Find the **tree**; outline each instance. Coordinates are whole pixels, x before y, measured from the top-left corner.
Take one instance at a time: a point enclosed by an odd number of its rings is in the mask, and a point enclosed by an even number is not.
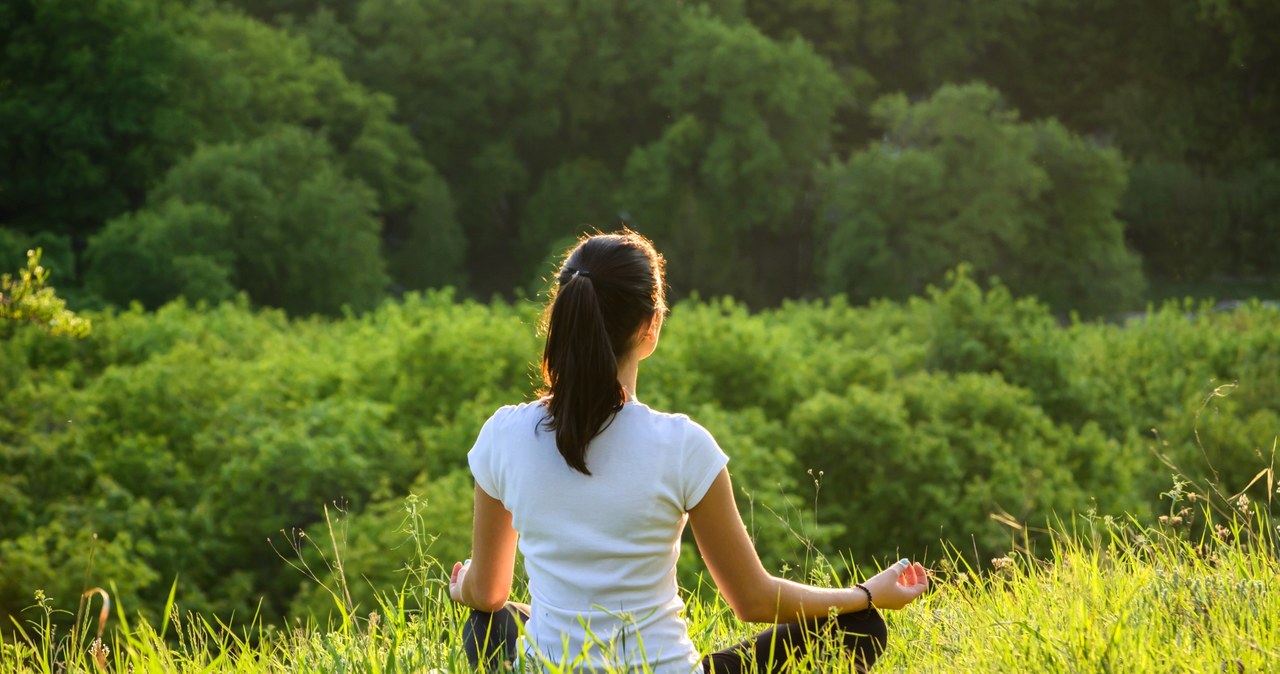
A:
[[[341,172],[373,189],[376,202],[374,211],[381,224],[380,231],[393,276],[402,287],[419,288],[459,283],[465,241],[455,219],[451,192],[433,166],[427,162],[409,130],[392,120],[396,104],[388,95],[369,91],[347,77],[338,61],[314,54],[305,40],[234,12],[206,10],[184,25],[180,33],[188,40],[182,80],[188,87],[177,97],[201,130],[196,137],[212,142],[250,141],[284,123],[314,130],[331,146],[334,162]]]
[[[173,141],[184,125],[172,112],[170,91],[178,85],[176,67],[181,51],[180,39],[168,20],[180,10],[173,4],[136,0],[49,2],[18,0],[0,5],[0,43],[4,44],[4,58],[0,59],[0,156],[0,221],[28,234],[45,230],[81,241],[105,220],[140,204],[150,181],[183,151]]]
[[[772,37],[803,36],[842,73],[855,97],[839,114],[838,149],[843,153],[875,138],[866,103],[878,92],[903,91],[914,100],[947,84],[979,79],[992,85],[1028,118],[1057,118],[1068,130],[1115,145],[1134,165],[1123,219],[1141,233],[1130,239],[1156,274],[1186,279],[1216,275],[1240,276],[1274,271],[1268,206],[1278,192],[1269,163],[1277,154],[1280,131],[1280,79],[1267,75],[1280,69],[1280,52],[1271,27],[1280,23],[1280,4],[1263,0],[1201,0],[1171,3],[1154,0],[992,0],[964,3],[941,0],[803,0],[787,3],[746,0],[743,6],[749,19]]]
[[[638,227],[655,238],[672,260],[672,284],[711,293],[733,292],[757,299],[798,294],[795,286],[779,280],[789,277],[807,234],[797,227],[811,181],[813,160],[827,150],[835,107],[843,95],[836,73],[802,41],[775,43],[747,24],[728,24],[707,14],[690,12],[683,17],[669,67],[663,70],[653,94],[665,117],[671,120],[656,139],[635,148],[628,157],[623,175],[623,204]]]
[[[507,292],[526,283],[551,242],[582,232],[579,218],[552,224],[545,198],[527,234],[525,217],[533,194],[558,192],[570,175],[589,181],[590,204],[576,210],[603,228],[617,222],[620,209],[615,200],[596,191],[600,185],[615,182],[621,165],[637,140],[655,136],[663,123],[650,99],[650,88],[668,53],[670,35],[682,10],[675,4],[642,2],[580,3],[557,0],[533,4],[487,0],[458,4],[441,0],[365,0],[359,3],[349,24],[336,24],[332,14],[321,13],[300,22],[297,28],[349,58],[343,63],[352,76],[374,89],[391,94],[397,102],[397,120],[412,130],[432,164],[447,178],[457,204],[459,221],[466,223],[466,268],[485,271],[470,280],[475,293]],[[599,176],[583,177],[579,166],[611,167]]]
[[[1059,311],[1071,309],[1088,316],[1141,307],[1145,284],[1140,256],[1128,247],[1125,235],[1126,224],[1117,215],[1128,184],[1125,166],[1117,150],[1102,148],[1050,119],[1031,124],[1035,142],[1032,160],[1045,171],[1051,188],[1031,205],[1029,220],[1042,224],[1044,236],[1029,241],[1022,262],[1008,273],[1009,282],[1023,292],[1035,294]]]
[[[125,306],[134,300],[149,308],[155,308],[179,296],[192,301],[216,302],[231,298],[236,291],[234,240],[230,218],[225,211],[206,203],[188,203],[175,197],[114,219],[89,241],[86,282],[89,289],[104,299]]]
[[[509,291],[544,271],[533,267],[552,245],[589,227],[612,228],[621,220],[655,238],[671,259],[676,288],[735,293],[759,299],[797,292],[794,282],[779,294],[771,280],[780,276],[790,280],[808,227],[803,225],[814,156],[826,152],[835,102],[844,95],[837,75],[801,41],[774,42],[724,9],[651,2],[578,3],[565,0],[536,3],[363,0],[342,32],[327,12],[299,22],[298,28],[348,56],[347,71],[374,89],[392,94],[399,103],[397,119],[411,129],[451,185],[468,240],[467,267],[486,270],[471,286],[479,294]],[[777,255],[778,242],[790,245],[786,255]],[[359,46],[349,49],[346,34]]]
[[[905,297],[941,280],[947,269],[966,261],[979,273],[1003,277],[1016,291],[1040,295],[1060,310],[1075,309],[1092,314],[1128,305],[1136,300],[1142,283],[1137,257],[1125,249],[1122,224],[1113,216],[1125,187],[1124,168],[1116,152],[1097,147],[1071,135],[1055,121],[1021,123],[992,88],[976,83],[965,87],[945,86],[927,100],[912,106],[902,94],[883,98],[872,108],[886,138],[826,169],[828,192],[817,235],[823,252],[818,266],[824,289],[860,297]]]
[[[538,261],[543,265],[536,271],[548,276],[560,260],[547,258],[562,254],[581,232],[588,231],[594,227],[606,229],[616,225],[623,217],[619,210],[616,196],[620,187],[620,175],[600,161],[584,157],[576,160],[570,159],[545,173],[528,201],[520,232],[520,241],[525,259]]]
[[[749,20],[763,32],[776,39],[803,38],[840,73],[849,95],[841,104],[836,152],[843,154],[875,137],[869,105],[886,92],[903,91],[912,96],[924,95],[945,83],[970,80],[994,45],[1014,34],[1020,25],[1034,16],[1034,3],[992,0],[976,3],[960,3],[943,0],[802,0],[782,4],[765,0],[746,0],[743,7]]]
[[[256,302],[300,313],[336,313],[345,305],[364,310],[380,300],[388,281],[379,249],[376,195],[361,182],[343,176],[332,148],[323,138],[295,127],[282,127],[253,141],[204,147],[172,169],[150,195],[148,207],[112,221],[89,245],[89,286],[113,302],[147,299],[152,307],[188,291],[196,299],[223,299],[240,287]]]
[[[283,124],[312,129],[332,146],[339,171],[373,188],[383,240],[401,286],[417,288],[458,282],[464,240],[454,218],[450,192],[406,128],[391,121],[395,102],[349,80],[335,60],[313,54],[305,41],[220,5],[110,0],[106,2],[10,3],[0,9],[0,37],[6,46],[6,58],[0,61],[0,150],[10,159],[0,170],[0,222],[28,234],[44,231],[69,238],[75,251],[108,220],[143,206],[149,187],[200,144],[248,142]]]
[[[49,271],[40,264],[41,249],[27,251],[27,265],[16,277],[6,272],[0,278],[0,320],[35,324],[55,336],[67,335],[82,336],[87,335],[91,329],[91,322],[68,310],[64,300],[57,297],[54,288],[47,286]]]

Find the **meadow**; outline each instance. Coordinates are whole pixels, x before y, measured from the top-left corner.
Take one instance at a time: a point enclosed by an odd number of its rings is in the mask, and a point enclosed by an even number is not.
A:
[[[890,643],[874,671],[947,672],[1272,672],[1280,658],[1280,560],[1280,527],[1245,500],[1223,501],[1221,495],[1199,492],[1183,481],[1164,493],[1170,511],[1155,525],[1087,513],[1046,532],[1051,547],[1043,557],[1022,549],[975,566],[957,549],[935,565],[931,593],[902,611],[888,612]],[[353,614],[342,583],[328,589],[343,618],[335,624],[282,626],[226,624],[183,611],[171,592],[158,624],[129,617],[127,608],[101,604],[102,590],[85,593],[70,633],[58,634],[53,618],[60,609],[39,592],[20,624],[22,629],[0,642],[0,669],[13,673],[92,672],[468,672],[459,633],[466,609],[448,600],[443,568],[413,531],[422,531],[424,513],[409,505],[405,522],[419,556],[402,590],[381,596],[369,613]],[[725,603],[690,594],[686,615],[696,644],[704,652],[724,647],[754,631],[734,618]],[[801,662],[795,672],[855,672],[853,664],[814,653]],[[851,573],[818,556],[806,573],[813,582],[836,585]],[[1194,519],[1203,517],[1203,536],[1187,535]],[[1275,490],[1273,473],[1265,472],[1267,489]]]

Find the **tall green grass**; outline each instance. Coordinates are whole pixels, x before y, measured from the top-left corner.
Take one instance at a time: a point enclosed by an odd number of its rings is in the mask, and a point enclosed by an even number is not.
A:
[[[891,643],[875,670],[925,672],[1273,672],[1280,660],[1280,533],[1263,506],[1177,481],[1166,494],[1170,513],[1153,522],[1086,514],[1048,526],[1049,549],[1032,551],[1017,541],[1046,540],[1015,531],[1008,556],[978,561],[956,548],[936,564],[931,592],[905,610],[887,613]],[[467,611],[448,600],[444,568],[430,556],[429,523],[419,503],[409,502],[405,527],[416,547],[417,561],[407,569],[405,586],[368,612],[348,605],[341,587],[330,588],[340,617],[332,624],[263,625],[251,615],[240,626],[181,612],[175,587],[158,625],[130,618],[128,607],[115,606],[104,632],[99,607],[105,593],[91,591],[82,601],[72,630],[59,634],[56,606],[39,591],[32,606],[0,642],[0,672],[393,672],[466,671],[459,631]],[[692,591],[686,614],[696,645],[704,652],[728,646],[760,628],[738,622],[719,598]],[[852,663],[816,655],[803,662],[798,672],[854,672]],[[818,558],[809,573],[819,583],[849,582],[826,560]],[[1279,490],[1269,469],[1258,476],[1272,496]]]

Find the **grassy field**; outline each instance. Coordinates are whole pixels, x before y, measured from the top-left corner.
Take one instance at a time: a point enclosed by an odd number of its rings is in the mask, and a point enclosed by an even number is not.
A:
[[[1008,556],[976,562],[957,550],[936,564],[932,592],[907,609],[887,614],[891,643],[875,671],[963,672],[1266,672],[1280,667],[1280,563],[1277,556],[1280,531],[1265,515],[1271,504],[1251,504],[1245,499],[1201,494],[1182,482],[1165,494],[1170,513],[1151,523],[1082,514],[1050,528],[1048,550],[1013,549]],[[102,607],[105,591],[90,590],[72,630],[56,628],[60,611],[38,591],[25,623],[10,630],[0,647],[1,672],[465,672],[458,627],[466,612],[448,600],[440,566],[424,553],[416,569],[408,569],[407,591],[388,598],[374,611],[346,609],[341,586],[333,588],[336,608],[346,617],[328,629],[300,623],[289,626],[262,625],[251,620],[238,627],[181,612],[171,597],[158,623],[128,618],[128,610]],[[758,628],[735,621],[722,601],[691,596],[686,616],[697,646],[705,652],[728,645]],[[804,663],[799,672],[853,672],[851,663],[820,657]],[[820,559],[809,574],[816,582],[837,583],[842,575]],[[1270,495],[1278,492],[1270,472],[1263,475]]]

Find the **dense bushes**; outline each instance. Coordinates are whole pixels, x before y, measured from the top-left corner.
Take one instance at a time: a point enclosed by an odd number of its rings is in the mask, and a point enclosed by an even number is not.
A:
[[[1018,521],[1036,520],[1049,513],[1084,512],[1093,494],[1110,510],[1140,507],[1131,477],[1140,464],[1123,455],[1119,444],[1090,427],[1081,434],[1057,425],[1031,402],[1030,392],[1005,383],[998,375],[916,373],[899,380],[889,389],[875,390],[856,384],[841,394],[822,392],[796,406],[789,423],[803,463],[823,472],[828,489],[837,495],[822,508],[825,518],[840,523],[846,532],[835,539],[836,548],[857,550],[878,549],[888,555],[891,545],[915,553],[931,550],[936,554],[940,538],[962,546],[972,540],[981,550],[996,550],[1008,545],[1009,531],[983,523],[992,514],[1008,514]]]
[[[328,582],[325,507],[331,509],[353,598],[368,608],[374,591],[403,585],[415,540],[446,561],[468,554],[470,485],[464,457],[480,425],[495,407],[531,396],[538,348],[533,303],[475,304],[439,291],[387,304],[361,317],[301,320],[250,308],[245,298],[208,308],[173,302],[159,310],[94,315],[95,331],[83,340],[60,339],[8,322],[0,353],[0,613],[18,613],[37,587],[62,600],[78,594],[92,555],[91,583],[114,583],[127,606],[158,609],[176,577],[183,607],[245,616],[260,607],[267,617],[334,605],[318,584],[288,566],[295,544],[320,581]],[[770,569],[801,568],[814,552],[850,551],[859,561],[900,553],[936,555],[942,540],[984,554],[1007,550],[1012,533],[992,513],[1034,526],[1067,511],[1143,512],[1167,486],[1169,471],[1156,453],[1196,478],[1239,490],[1269,459],[1280,425],[1280,312],[1253,304],[1228,313],[1172,304],[1123,326],[1085,323],[1060,326],[1042,303],[1013,297],[1005,287],[982,288],[962,270],[922,297],[855,308],[841,298],[753,313],[731,300],[681,302],[675,308],[657,352],[642,370],[639,396],[655,408],[684,411],[708,427],[729,454],[741,507]],[[415,539],[401,529],[410,492],[430,529]],[[690,546],[681,565],[686,580],[700,567]]]

